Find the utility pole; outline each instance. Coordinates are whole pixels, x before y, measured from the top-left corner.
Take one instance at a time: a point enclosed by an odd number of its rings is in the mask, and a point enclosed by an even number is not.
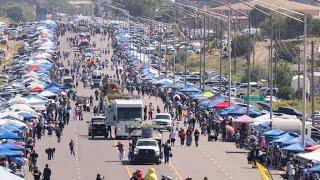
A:
[[[167,36],[168,36],[167,32],[167,28],[166,28],[165,32],[166,44],[165,48],[166,46],[166,52],[165,50],[166,54],[165,60],[166,62],[166,66],[165,77],[167,77],[168,67],[168,58],[167,60],[168,55],[168,51],[167,48],[168,50],[167,44],[168,46],[167,38],[168,40]]]
[[[220,29],[220,49],[219,64],[219,95],[221,95],[222,91],[222,48],[223,48],[222,44],[223,30],[222,22],[221,20]]]
[[[203,77],[202,81],[203,85],[203,90],[204,90],[206,78],[206,27],[205,22],[206,24],[206,19],[204,15],[203,20],[204,25],[203,28],[203,33],[204,31],[203,40]]]
[[[312,124],[314,127],[315,121],[315,114],[314,99],[315,98],[314,95],[314,41],[312,41],[311,44],[311,92],[310,90],[311,94],[311,99],[312,113],[311,118],[312,116]]]

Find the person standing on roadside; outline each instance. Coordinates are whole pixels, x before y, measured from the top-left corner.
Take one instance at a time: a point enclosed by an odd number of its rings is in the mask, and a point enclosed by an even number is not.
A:
[[[195,141],[196,146],[200,145],[199,144],[198,145],[200,133],[197,128],[194,133]]]
[[[180,132],[179,130],[179,135],[181,143],[181,146],[185,146],[184,145],[186,134],[184,131],[185,130],[181,128]]]
[[[170,140],[169,140],[163,145],[164,153],[164,157],[165,163],[169,163],[169,160],[171,151]]]
[[[70,151],[71,155],[75,156],[74,147],[74,142],[71,138],[71,140],[69,144]]]
[[[50,180],[51,173],[51,169],[47,166],[49,165],[47,163],[46,166],[43,171],[43,180]]]

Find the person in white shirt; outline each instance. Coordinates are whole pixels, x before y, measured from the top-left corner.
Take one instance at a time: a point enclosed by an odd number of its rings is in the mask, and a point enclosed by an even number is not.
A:
[[[172,129],[170,133],[170,138],[171,146],[174,146],[175,141],[176,137],[176,132]]]

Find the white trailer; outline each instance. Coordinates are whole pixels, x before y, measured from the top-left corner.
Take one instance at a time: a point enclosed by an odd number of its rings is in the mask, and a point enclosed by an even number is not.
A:
[[[111,103],[107,105],[106,114],[107,119],[106,124],[109,126],[114,126],[114,130],[116,138],[125,138],[129,136],[129,134],[126,130],[126,126],[129,126],[134,124],[139,123],[142,121],[142,112],[143,104],[142,100],[138,99],[132,99],[128,100],[122,99],[116,99],[111,102]]]

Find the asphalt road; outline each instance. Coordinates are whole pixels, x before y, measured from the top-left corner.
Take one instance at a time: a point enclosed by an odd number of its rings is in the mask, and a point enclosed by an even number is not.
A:
[[[207,142],[207,136],[200,136],[200,143],[199,147],[195,147],[194,143],[191,147],[179,147],[179,139],[177,139],[177,146],[173,147],[173,158],[170,159],[170,164],[150,165],[131,165],[126,161],[120,162],[118,159],[117,148],[113,147],[118,141],[101,138],[89,139],[87,131],[88,126],[86,122],[93,114],[91,113],[85,113],[83,121],[71,120],[64,130],[61,143],[57,143],[56,136],[49,137],[45,136],[40,140],[36,142],[36,150],[39,155],[38,165],[41,172],[47,163],[52,171],[52,180],[91,180],[95,179],[97,173],[104,175],[106,180],[128,180],[134,170],[141,169],[144,175],[150,167],[154,167],[159,178],[162,175],[167,175],[179,180],[184,179],[189,176],[196,180],[202,180],[206,175],[209,179],[226,180],[232,179],[243,180],[256,180],[260,179],[257,169],[253,169],[247,164],[245,151],[236,149],[233,143],[219,142]],[[49,147],[55,147],[56,149],[54,160],[46,160],[45,149]],[[94,90],[87,88],[82,88],[82,84],[79,84],[78,94],[87,96],[94,95]],[[153,97],[146,97],[142,99],[145,105],[151,102],[156,106],[163,106],[160,100]],[[61,50],[71,50],[66,41],[66,35],[60,38]],[[75,146],[76,156],[71,156],[68,144],[72,138],[75,142]],[[107,47],[107,42],[101,42],[98,35],[92,39],[97,42],[97,48]],[[126,151],[128,151],[128,140],[121,140],[125,145]],[[104,73],[115,74],[109,67]],[[26,179],[34,179],[28,172]],[[167,132],[164,134],[164,141],[168,136]],[[73,58],[72,52],[69,60]],[[110,59],[111,55],[106,58]]]

